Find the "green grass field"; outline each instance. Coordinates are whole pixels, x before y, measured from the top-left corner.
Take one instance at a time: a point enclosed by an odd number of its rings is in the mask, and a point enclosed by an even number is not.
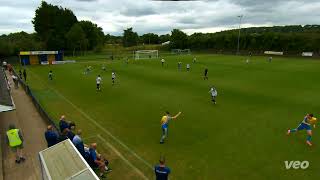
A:
[[[246,57],[238,56],[209,55],[171,56],[166,58],[169,67],[162,68],[159,60],[145,60],[127,64],[122,61],[108,61],[92,55],[73,59],[79,60],[74,64],[47,66],[28,66],[29,84],[34,93],[51,117],[57,120],[63,113],[82,129],[86,143],[98,141],[98,150],[107,156],[114,170],[109,177],[114,180],[153,178],[152,166],[157,163],[161,154],[165,155],[168,165],[172,170],[171,179],[183,180],[240,179],[255,180],[268,179],[319,179],[320,175],[320,134],[317,128],[313,131],[313,148],[305,145],[306,131],[286,136],[287,128],[295,128],[302,120],[306,113],[311,112],[317,116],[320,110],[320,86],[319,61],[294,58],[282,58],[274,57],[272,63],[268,63],[266,57],[253,57],[249,65],[245,63]],[[161,135],[160,120],[166,110],[174,114],[182,110],[182,115],[170,124],[168,141],[163,145],[158,144]],[[308,160],[311,164],[306,170],[296,169],[286,170],[284,161]],[[210,100],[209,88],[213,84],[218,90],[217,105],[213,105]],[[191,72],[177,72],[177,61],[183,61],[183,68],[187,63],[191,64]],[[103,79],[102,92],[95,92],[95,78],[100,73]],[[117,72],[117,85],[111,86],[111,68]],[[202,80],[202,76],[205,66],[209,69],[209,81]],[[88,75],[83,75],[84,68],[89,65],[93,67],[93,72]],[[49,70],[53,70],[54,80],[49,82],[48,77]],[[101,72],[102,64],[106,64],[108,72]],[[195,65],[191,63],[194,56],[199,60]]]

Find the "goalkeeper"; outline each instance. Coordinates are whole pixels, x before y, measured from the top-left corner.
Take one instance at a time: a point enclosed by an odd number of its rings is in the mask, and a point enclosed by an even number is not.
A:
[[[175,119],[182,113],[180,112],[176,115],[172,117],[171,116],[169,112],[167,111],[166,110],[166,115],[162,117],[161,122],[160,120],[161,124],[162,132],[162,136],[160,140],[160,144],[163,144],[164,142],[164,141],[168,135],[168,125],[170,121],[170,120]]]

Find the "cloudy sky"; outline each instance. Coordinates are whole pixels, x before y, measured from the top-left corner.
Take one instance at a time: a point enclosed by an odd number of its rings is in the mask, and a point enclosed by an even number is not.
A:
[[[127,0],[47,0],[50,4],[59,5],[71,9],[75,14],[79,20],[90,20],[102,27],[105,33],[116,35],[120,35],[125,28],[132,27],[140,34],[151,32],[161,34],[169,33],[173,28],[179,28],[190,34],[194,32],[214,32],[228,29],[237,28],[239,21],[238,15],[243,15],[242,27],[257,26],[286,25],[299,24],[303,25],[308,24],[320,24],[320,0],[223,0],[175,1]],[[20,31],[33,32],[33,26],[31,21],[34,16],[34,12],[41,2],[40,0],[0,0],[0,34],[6,34],[12,32]]]

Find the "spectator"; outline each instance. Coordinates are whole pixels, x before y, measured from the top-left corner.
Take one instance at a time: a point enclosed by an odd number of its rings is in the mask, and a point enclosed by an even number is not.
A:
[[[69,123],[68,121],[69,127],[69,129],[73,131],[75,131],[76,125],[74,122],[70,121]]]
[[[26,68],[25,70],[24,68],[23,73],[24,80],[26,83],[27,77]]]
[[[7,62],[4,60],[2,63],[3,68],[6,70],[7,70]]]
[[[58,143],[58,139],[59,137],[57,133],[53,130],[53,126],[51,125],[50,124],[47,128],[47,131],[45,132],[45,136],[47,143],[48,147],[50,147]]]
[[[11,90],[11,84],[9,80],[7,80],[8,89]]]
[[[61,132],[63,132],[63,130],[67,128],[68,130],[69,128],[69,124],[65,119],[65,115],[62,115],[60,119],[59,126]]]
[[[70,121],[69,123],[68,121],[69,126],[68,130],[69,128],[69,131],[67,135],[70,140],[74,140],[73,139],[75,135],[75,127],[76,127],[75,123]]]
[[[9,72],[10,75],[12,75],[13,68],[11,64],[7,64],[7,68]]]
[[[67,137],[69,130],[68,128],[65,128],[60,135],[58,139],[58,142],[61,142],[67,139],[68,139],[68,135]]]
[[[21,131],[14,126],[16,125],[10,124],[9,126],[9,130],[6,132],[7,136],[8,143],[10,147],[16,154],[16,158],[15,162],[19,164],[22,160],[22,162],[26,160],[25,159],[22,154],[23,144],[23,138],[21,134]]]
[[[106,171],[110,171],[112,170],[107,167],[108,163],[108,161],[104,159],[101,155],[96,152],[97,145],[96,143],[92,143],[90,146],[89,151],[89,165],[93,168],[99,168],[100,174],[98,175],[102,178],[105,178],[104,174]]]
[[[11,76],[14,83],[15,89],[18,89],[18,77],[14,75]]]
[[[165,158],[163,157],[161,157],[159,161],[160,164],[155,166],[154,171],[155,171],[156,179],[157,180],[168,180],[168,177],[171,171],[167,166],[166,168],[165,162]]]
[[[82,131],[80,128],[77,132],[77,133],[74,137],[72,141],[75,146],[83,157],[86,159],[86,155],[84,147],[84,144],[81,137]]]
[[[68,128],[67,136],[70,140],[74,140],[73,139],[75,136],[76,135],[72,132],[74,131],[72,131],[69,129]]]
[[[22,72],[20,68],[19,73],[19,77],[22,81],[23,76],[22,78]]]

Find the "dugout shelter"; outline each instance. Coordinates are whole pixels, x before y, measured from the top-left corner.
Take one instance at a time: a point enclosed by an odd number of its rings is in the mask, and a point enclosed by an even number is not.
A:
[[[61,142],[44,150],[39,152],[39,157],[41,166],[42,178],[44,180],[100,180],[95,173],[90,167],[73,144],[69,139]]]
[[[63,52],[61,51],[21,51],[19,54],[21,64],[24,65],[30,65],[49,64],[55,64],[55,62],[59,61],[63,61]]]

